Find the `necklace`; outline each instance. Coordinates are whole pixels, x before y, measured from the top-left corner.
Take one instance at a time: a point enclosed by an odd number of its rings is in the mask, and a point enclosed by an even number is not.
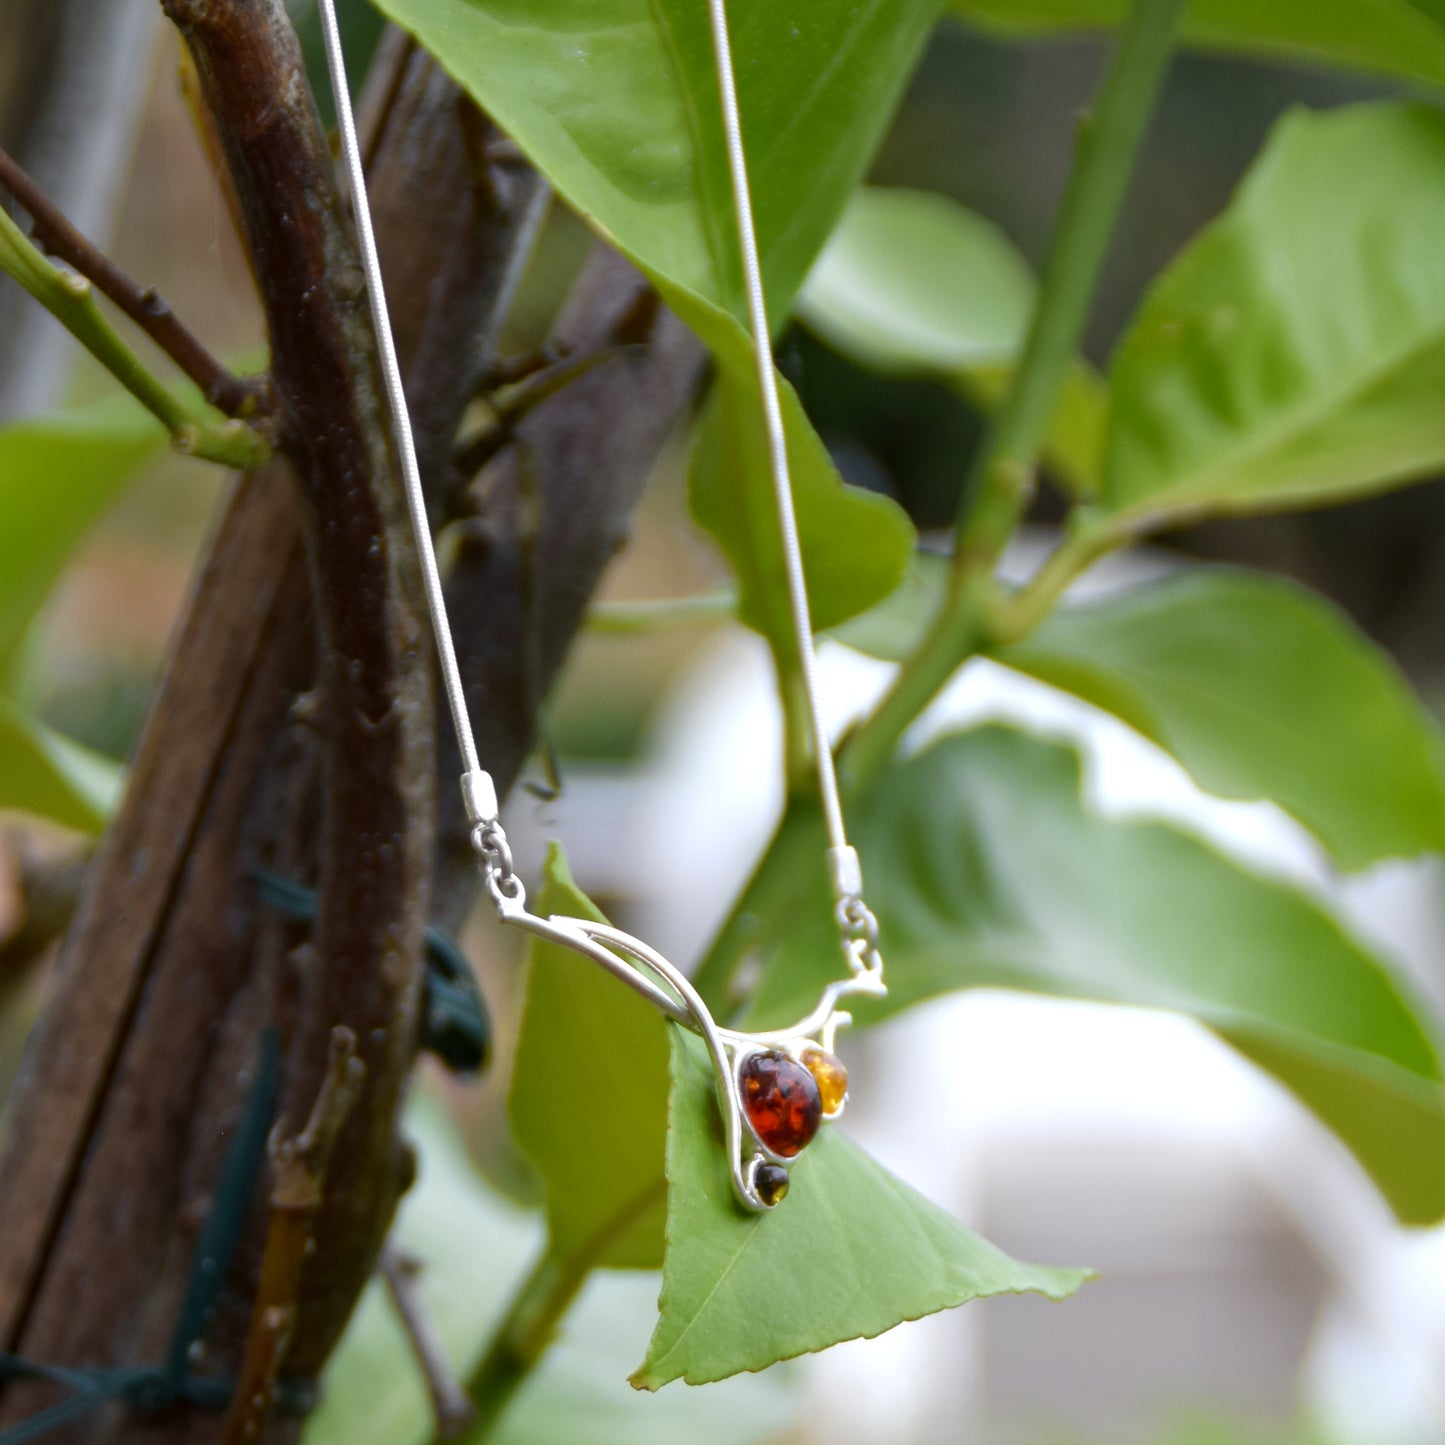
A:
[[[834,1053],[835,1033],[852,1020],[839,1004],[850,995],[885,993],[876,921],[863,900],[860,859],[847,840],[834,763],[820,707],[813,639],[776,376],[773,364],[724,0],[708,0],[734,207],[797,655],[828,840],[827,859],[835,900],[835,916],[846,973],[825,987],[814,1009],[790,1028],[756,1034],[721,1027],[684,973],[647,943],[613,926],[561,915],[542,917],[530,912],[501,820],[494,783],[478,759],[430,532],[400,371],[394,350],[333,0],[318,2],[382,371],[443,679],[464,765],[461,788],[484,884],[502,922],[583,954],[704,1041],[713,1066],[733,1190],[743,1208],[762,1213],[779,1203],[788,1189],[788,1167],[823,1124],[840,1116],[847,1099],[847,1072]]]

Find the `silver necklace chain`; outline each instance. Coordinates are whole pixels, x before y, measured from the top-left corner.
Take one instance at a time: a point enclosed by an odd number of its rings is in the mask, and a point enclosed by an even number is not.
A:
[[[559,916],[544,918],[530,913],[500,818],[495,784],[478,758],[432,539],[401,373],[392,336],[334,2],[317,0],[383,378],[443,681],[464,766],[461,788],[486,887],[503,921],[582,953],[654,1004],[660,1011],[702,1036],[712,1057],[725,1121],[734,1190],[745,1207],[760,1212],[774,1205],[760,1171],[781,1171],[793,1154],[777,1152],[751,1128],[744,1105],[744,1072],[749,1058],[766,1052],[797,1062],[821,1054],[831,1061],[834,1033],[851,1018],[836,1005],[855,992],[878,995],[885,992],[876,921],[863,901],[859,857],[847,841],[833,755],[821,708],[813,634],[791,482],[781,404],[772,354],[724,0],[708,0],[735,212],[794,635],[828,842],[827,856],[848,976],[828,986],[812,1013],[791,1028],[757,1035],[721,1028],[684,974],[644,942],[610,926]],[[823,1118],[841,1113],[841,1100]]]

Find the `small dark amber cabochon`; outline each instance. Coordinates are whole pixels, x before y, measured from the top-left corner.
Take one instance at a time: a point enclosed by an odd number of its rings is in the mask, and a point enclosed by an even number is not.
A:
[[[781,1157],[790,1158],[798,1154],[816,1134],[824,1111],[819,1087],[811,1072],[799,1062],[778,1051],[765,1051],[750,1055],[743,1060],[738,1075],[743,1109],[753,1130],[764,1145]]]
[[[761,1163],[755,1170],[753,1184],[755,1191],[764,1204],[771,1207],[779,1203],[788,1192],[789,1184],[789,1176],[787,1170],[778,1165],[770,1163]]]
[[[817,1083],[821,1096],[823,1115],[830,1116],[836,1114],[845,1101],[848,1084],[847,1068],[837,1057],[820,1049],[811,1049],[803,1055],[803,1062]]]

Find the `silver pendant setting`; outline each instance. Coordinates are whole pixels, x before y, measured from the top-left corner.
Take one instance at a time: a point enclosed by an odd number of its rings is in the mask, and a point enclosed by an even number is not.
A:
[[[854,995],[881,996],[886,992],[872,915],[854,899],[839,907],[840,920],[846,919],[849,932],[843,943],[850,974],[825,986],[815,1009],[789,1028],[749,1033],[720,1026],[686,975],[651,945],[609,924],[562,915],[539,916],[527,909],[525,888],[513,868],[510,850],[499,827],[494,822],[477,825],[472,840],[481,859],[485,881],[501,920],[532,935],[566,947],[596,963],[675,1022],[703,1038],[711,1060],[734,1193],[742,1207],[757,1214],[769,1211],[782,1196],[759,1188],[759,1170],[789,1168],[802,1148],[787,1155],[770,1146],[755,1128],[743,1103],[748,1062],[763,1054],[779,1054],[806,1069],[809,1054],[833,1055],[836,1032],[851,1023],[851,1015],[838,1005]],[[821,1113],[822,1123],[840,1118],[847,1097]]]

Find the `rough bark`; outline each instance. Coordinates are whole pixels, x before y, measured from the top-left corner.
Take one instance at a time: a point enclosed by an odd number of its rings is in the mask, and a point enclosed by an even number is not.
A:
[[[352,1028],[368,1073],[335,1157],[285,1369],[305,1376],[321,1366],[371,1269],[408,1166],[395,1135],[396,1110],[414,1051],[418,946],[432,857],[430,643],[416,613],[409,551],[378,416],[364,301],[326,150],[279,4],[173,5],[223,140],[264,294],[295,480],[282,464],[240,483],[218,531],[138,756],[127,801],[96,867],[17,1091],[0,1183],[0,1335],[9,1346],[49,1362],[148,1364],[162,1355],[225,1138],[242,1109],[261,1027],[274,1020],[287,1038],[282,1112],[298,1128],[316,1093],[333,1025]],[[413,57],[394,98],[403,128],[451,130],[451,145],[404,140],[389,126],[375,148],[378,170],[406,166],[408,187],[450,221],[419,239],[413,231],[416,195],[378,218],[390,249],[417,242],[452,288],[398,296],[405,316],[446,310],[450,336],[492,334],[500,289],[493,273],[444,266],[484,226],[494,247],[525,246],[536,208],[514,215],[500,189],[474,175],[455,93],[441,104],[433,68]],[[286,930],[261,913],[246,871],[259,862],[321,881],[323,905],[311,946],[288,952]],[[264,1215],[254,1209],[251,1235],[212,1335],[211,1369],[233,1371],[249,1318]],[[211,1438],[217,1422],[180,1410],[162,1423],[111,1417],[104,1438]],[[40,1391],[12,1389],[0,1419],[15,1419],[41,1403]],[[429,352],[421,335],[412,348],[419,366]],[[101,1438],[93,1421],[71,1438]],[[433,421],[450,438],[458,417]],[[423,89],[433,105],[407,105]]]
[[[225,1144],[243,1109],[263,1027],[277,1023],[285,1039],[281,1113],[293,1132],[311,1109],[338,1024],[355,1033],[367,1075],[331,1164],[282,1372],[305,1377],[319,1371],[373,1266],[408,1166],[395,1123],[414,1048],[419,942],[434,854],[430,641],[417,614],[410,556],[380,422],[362,288],[329,162],[279,0],[162,0],[189,45],[231,174],[269,323],[288,459],[237,485],[212,544],[134,765],[128,797],[96,863],[16,1092],[0,1179],[0,1345],[49,1362],[96,1365],[154,1364],[163,1355]],[[701,353],[627,267],[595,258],[558,328],[575,352],[626,345],[528,418],[489,480],[487,510],[470,525],[454,587],[471,687],[483,703],[482,752],[504,787],[516,776],[535,731],[537,701],[559,664],[659,448],[697,382]],[[541,184],[513,161],[489,162],[486,129],[429,61],[398,41],[388,53],[387,122],[372,147],[378,225],[432,487],[445,490],[459,415],[485,371],[500,315],[537,221]],[[250,1326],[267,1214],[255,1206],[200,1368],[233,1376]],[[183,1406],[155,1419],[117,1411],[58,1440],[213,1440],[216,1419]],[[320,884],[321,912],[311,936],[264,913],[247,872],[259,863]],[[475,888],[471,857],[450,849],[441,877],[453,917]],[[0,1426],[28,1413],[49,1396],[26,1386],[0,1400]],[[262,1438],[289,1439],[294,1423],[270,1419]],[[446,765],[443,794],[451,807],[456,767]]]

